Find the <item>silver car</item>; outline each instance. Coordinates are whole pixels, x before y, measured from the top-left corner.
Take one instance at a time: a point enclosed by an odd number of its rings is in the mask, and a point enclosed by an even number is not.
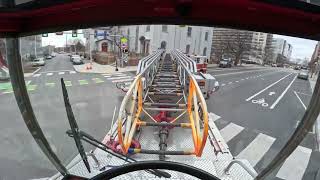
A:
[[[308,80],[309,76],[309,71],[306,69],[301,69],[298,74],[298,78],[301,79],[303,79]]]
[[[45,64],[44,58],[38,58],[31,60],[32,67],[33,66],[44,66]]]

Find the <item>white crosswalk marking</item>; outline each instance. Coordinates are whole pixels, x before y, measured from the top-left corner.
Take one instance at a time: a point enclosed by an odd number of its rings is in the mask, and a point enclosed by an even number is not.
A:
[[[60,72],[57,74],[61,75],[65,74],[65,72]]]
[[[126,79],[114,80],[112,81],[113,83],[118,82],[123,82],[132,81],[133,79],[131,77],[130,79]]]
[[[220,132],[222,136],[226,143],[230,141],[233,138],[239,134],[244,128],[244,127],[238,125],[233,123],[229,123],[227,126],[220,130]]]
[[[42,74],[34,74],[33,77],[38,77]]]
[[[209,115],[210,118],[214,121],[215,121],[221,118],[222,117],[214,113],[210,112]]]
[[[75,74],[77,72],[74,71],[70,71],[70,74]]]
[[[283,179],[297,180],[301,180],[306,169],[308,165],[309,160],[311,155],[312,150],[311,149],[300,146],[298,146],[293,153],[289,156],[281,167],[276,176],[277,177]]]
[[[112,76],[110,76],[104,75],[104,77],[108,78]]]
[[[113,74],[113,76],[129,76],[126,74]]]
[[[119,77],[115,77],[107,78],[109,80],[124,79],[127,78],[133,78],[130,76],[123,76]]]
[[[47,73],[46,75],[48,76],[52,76],[54,74],[52,73]]]
[[[259,133],[259,134],[245,149],[241,151],[237,157],[237,158],[244,159],[248,160],[252,166],[255,166],[261,159],[264,155],[269,149],[276,139],[272,137],[261,133]]]

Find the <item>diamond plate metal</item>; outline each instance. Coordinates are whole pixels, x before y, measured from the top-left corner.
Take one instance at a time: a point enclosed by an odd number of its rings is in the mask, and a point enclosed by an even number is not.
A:
[[[224,170],[232,160],[233,158],[228,148],[226,148],[229,153],[219,153],[215,156],[214,149],[208,139],[201,157],[197,157],[193,155],[177,155],[167,156],[166,160],[183,163],[188,165],[193,166],[208,172],[224,180],[251,180],[253,179],[239,164],[234,164],[231,168],[228,175],[224,174]],[[168,141],[168,150],[181,150],[194,149],[194,147],[190,129],[176,128],[174,130],[170,130]],[[95,163],[90,155],[88,158],[89,163],[93,172],[89,173],[88,172],[79,155],[75,158],[74,158],[68,166],[69,172],[76,175],[90,178],[102,172],[98,168],[94,168]],[[143,127],[141,133],[139,140],[143,149],[159,150],[159,144],[158,127]],[[120,166],[128,162],[126,162],[99,149],[97,149],[93,152],[100,163],[100,168],[108,165],[115,166]],[[159,179],[167,179],[165,178],[159,178],[152,174],[145,171],[137,171],[119,176],[113,179],[122,180],[135,179],[139,180],[150,179],[154,180]],[[159,159],[158,155],[146,154],[133,154],[131,157],[139,161],[153,160],[157,160]],[[168,170],[172,177],[169,179],[196,179],[195,177],[182,173]],[[215,125],[210,119],[210,128],[216,129]],[[227,147],[227,144],[222,139],[221,143]],[[247,163],[249,167],[251,167],[248,161]],[[112,168],[108,167],[105,170]],[[63,179],[61,177],[57,179]]]

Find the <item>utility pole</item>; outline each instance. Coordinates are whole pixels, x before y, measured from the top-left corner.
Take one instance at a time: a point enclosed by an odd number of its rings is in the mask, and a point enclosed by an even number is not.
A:
[[[37,52],[36,45],[37,45],[36,41],[37,43],[36,38],[36,34],[34,37],[34,46],[35,44],[34,49],[35,58],[37,58]]]

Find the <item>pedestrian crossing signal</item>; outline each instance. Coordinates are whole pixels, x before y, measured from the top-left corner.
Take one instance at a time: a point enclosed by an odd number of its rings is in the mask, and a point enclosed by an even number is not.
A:
[[[72,30],[72,37],[77,37],[77,30]]]
[[[42,37],[48,37],[48,33],[44,34],[42,34]]]

